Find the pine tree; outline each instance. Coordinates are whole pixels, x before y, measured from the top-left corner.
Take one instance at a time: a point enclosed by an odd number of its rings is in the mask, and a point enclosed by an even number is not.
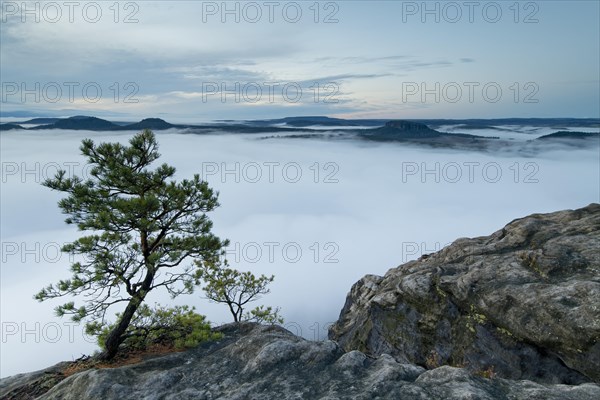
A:
[[[274,279],[273,275],[269,276],[261,275],[257,277],[249,271],[243,272],[229,268],[227,260],[217,263],[205,263],[199,266],[203,279],[206,284],[203,288],[206,298],[213,302],[226,304],[235,322],[250,321],[273,324],[277,323],[282,324],[284,319],[279,315],[280,308],[276,308],[260,306],[244,313],[248,303],[256,301],[263,295],[270,293],[268,286]]]
[[[116,354],[132,319],[151,290],[163,287],[174,297],[183,293],[191,293],[201,276],[203,263],[213,264],[222,254],[227,243],[211,233],[212,223],[206,214],[218,207],[217,194],[197,174],[190,180],[174,181],[175,168],[164,163],[152,171],[149,166],[159,158],[158,145],[154,134],[148,129],[132,137],[128,146],[117,143],[102,143],[96,146],[91,139],[83,140],[80,150],[91,166],[89,178],[67,177],[65,171],[59,171],[55,177],[44,182],[43,186],[68,194],[58,204],[63,213],[68,215],[65,221],[89,233],[64,246],[61,251],[84,256],[84,260],[71,265],[72,277],[42,289],[35,297],[40,301],[64,296],[85,295],[85,304],[77,308],[72,301],[56,307],[59,317],[69,313],[74,321],[86,320],[88,331],[98,332],[107,325],[106,314],[110,306],[124,304],[125,308],[106,336],[102,358],[111,360]]]

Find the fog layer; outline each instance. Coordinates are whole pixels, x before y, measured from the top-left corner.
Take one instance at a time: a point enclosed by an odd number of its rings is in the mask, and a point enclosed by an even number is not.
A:
[[[192,135],[172,130],[157,134],[163,161],[177,167],[177,180],[199,173],[219,192],[221,207],[211,214],[216,234],[231,241],[227,259],[235,268],[276,276],[271,293],[255,304],[280,306],[288,329],[309,338],[324,338],[328,324],[336,319],[352,284],[365,274],[383,274],[390,268],[441,248],[459,237],[487,235],[514,219],[533,213],[580,207],[599,200],[599,149],[553,148],[530,158],[504,152],[500,155],[421,148],[404,145],[303,139],[266,139],[245,135]],[[1,296],[2,343],[1,376],[43,368],[59,361],[73,359],[97,349],[92,338],[85,338],[80,327],[54,316],[52,310],[59,302],[36,303],[32,296],[45,285],[69,277],[69,256],[58,254],[58,246],[77,237],[78,233],[66,225],[56,203],[62,196],[42,186],[41,181],[53,175],[59,166],[84,177],[88,174],[78,150],[82,138],[89,137],[99,141],[127,141],[135,132],[52,131],[3,132],[1,138],[2,181],[0,220],[2,239]],[[200,292],[172,300],[166,293],[156,292],[148,299],[150,303],[194,305],[215,324],[231,321],[226,308],[207,302]]]

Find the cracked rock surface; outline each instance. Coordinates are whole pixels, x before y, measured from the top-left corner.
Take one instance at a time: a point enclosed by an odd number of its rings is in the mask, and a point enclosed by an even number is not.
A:
[[[575,386],[561,385],[545,385],[528,381],[512,381],[498,378],[488,379],[472,374],[465,369],[444,366],[430,370],[411,364],[400,363],[387,353],[375,359],[355,350],[346,353],[333,341],[316,342],[303,339],[280,327],[245,323],[238,326],[230,325],[220,328],[225,335],[220,341],[205,344],[191,350],[150,359],[138,364],[109,369],[93,369],[77,373],[63,380],[38,398],[71,400],[80,399],[103,400],[140,399],[152,400],[257,399],[273,400],[290,399],[362,399],[441,399],[554,399],[591,400],[600,398],[600,386],[588,383]],[[0,381],[0,396],[7,399],[11,390],[35,378],[34,374],[19,375]]]

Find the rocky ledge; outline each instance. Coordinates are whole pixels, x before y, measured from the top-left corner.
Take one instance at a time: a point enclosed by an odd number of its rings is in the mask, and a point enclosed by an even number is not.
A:
[[[471,371],[492,371],[496,376],[511,379],[526,379],[543,383],[575,384],[600,381],[600,204],[592,204],[584,208],[547,214],[536,214],[516,220],[489,236],[470,239],[460,239],[438,252],[389,270],[384,277],[368,275],[355,284],[347,298],[339,319],[329,332],[329,338],[335,340],[346,350],[359,350],[370,356],[391,355],[397,362],[415,364],[430,368],[443,365],[459,366]]]
[[[109,369],[92,369],[77,373],[63,380],[38,398],[43,399],[80,400],[163,399],[167,400],[250,399],[272,400],[291,399],[424,399],[552,399],[592,400],[600,397],[600,387],[591,383],[576,386],[558,385],[544,385],[528,381],[512,381],[498,378],[488,379],[459,368],[444,366],[429,370],[410,364],[400,363],[387,354],[374,359],[358,351],[344,352],[335,341],[314,342],[302,339],[277,326],[263,326],[246,323],[238,326],[230,325],[220,328],[225,335],[221,341],[206,344],[191,350],[150,359],[137,364]],[[19,388],[41,378],[38,373],[18,375],[1,381],[0,396],[7,399],[14,398]]]
[[[43,371],[18,375],[0,380],[0,398],[5,399],[207,399],[366,399],[493,399],[516,400],[520,399],[595,400],[600,398],[600,261],[600,203],[577,210],[534,215],[514,221],[490,236],[471,239],[460,239],[439,252],[390,270],[384,277],[368,275],[353,286],[338,321],[330,330],[330,340],[321,342],[307,341],[280,327],[247,323],[226,325],[216,329],[224,334],[219,341],[205,343],[188,351],[152,357],[138,363],[114,368],[95,368],[65,375],[70,363],[62,363]]]

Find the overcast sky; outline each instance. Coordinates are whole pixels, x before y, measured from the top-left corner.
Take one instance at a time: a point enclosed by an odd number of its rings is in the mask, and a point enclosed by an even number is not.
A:
[[[599,1],[402,2],[398,1],[283,2],[211,2],[189,1],[81,2],[69,7],[62,2],[30,2],[24,10],[22,2],[2,1],[1,40],[2,110],[5,116],[16,111],[71,115],[75,112],[123,118],[158,116],[172,120],[208,120],[224,118],[265,118],[296,115],[324,115],[357,118],[391,118],[546,117],[599,117]]]

